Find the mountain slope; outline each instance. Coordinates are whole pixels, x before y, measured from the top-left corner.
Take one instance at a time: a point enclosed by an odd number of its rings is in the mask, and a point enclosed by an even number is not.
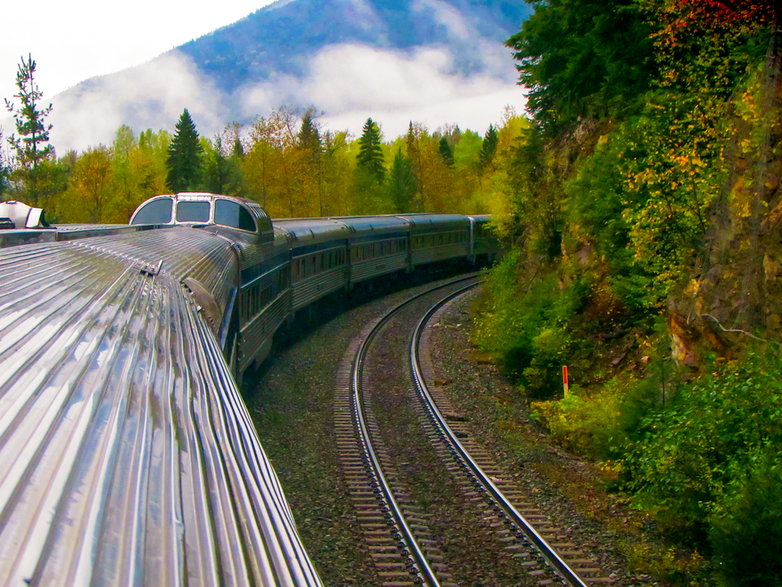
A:
[[[118,127],[129,124],[134,130],[172,128],[184,108],[188,108],[201,134],[210,136],[232,122],[246,123],[281,106],[306,108],[313,105],[324,113],[323,123],[333,129],[357,131],[369,115],[382,123],[387,134],[401,134],[411,120],[435,127],[452,122],[481,132],[500,117],[505,104],[521,104],[523,94],[515,85],[516,73],[511,54],[503,42],[517,30],[532,9],[521,0],[280,0],[233,24],[192,41],[138,67],[86,81],[54,98],[53,141],[60,151],[111,142]]]
[[[531,10],[529,6],[519,1],[432,0],[283,0],[260,10],[234,24],[183,45],[178,50],[191,57],[201,72],[205,73],[224,91],[234,91],[249,80],[259,80],[282,74],[305,75],[313,54],[330,45],[349,43],[360,44],[382,49],[407,50],[424,46],[442,46],[450,48],[456,57],[458,74],[467,75],[482,71],[485,66],[480,51],[475,50],[476,39],[490,40],[500,44],[518,29]]]

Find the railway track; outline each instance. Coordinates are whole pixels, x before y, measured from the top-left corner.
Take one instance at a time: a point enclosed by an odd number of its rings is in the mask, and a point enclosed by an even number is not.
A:
[[[607,582],[578,548],[526,499],[524,493],[510,483],[490,455],[475,443],[439,388],[427,386],[427,353],[420,351],[428,320],[444,302],[477,285],[476,275],[433,287],[397,306],[371,324],[350,344],[342,360],[335,406],[336,442],[349,496],[377,575],[376,583],[387,585],[437,585],[489,583],[523,585],[586,585]]]

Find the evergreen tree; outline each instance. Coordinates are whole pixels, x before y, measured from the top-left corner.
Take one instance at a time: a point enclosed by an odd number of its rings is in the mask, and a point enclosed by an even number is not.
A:
[[[0,133],[0,202],[4,199],[4,195],[8,190],[9,186],[8,181],[10,173],[10,166],[8,165],[4,151],[2,147],[3,139],[2,133]]]
[[[13,179],[23,186],[21,190],[24,199],[28,200],[31,205],[38,206],[40,197],[48,190],[42,184],[48,174],[40,169],[43,162],[52,159],[54,155],[54,148],[49,142],[49,135],[52,125],[45,122],[52,109],[51,105],[41,108],[41,100],[43,96],[35,80],[36,63],[29,54],[27,61],[22,56],[15,81],[19,91],[13,96],[20,101],[19,107],[6,98],[5,103],[7,109],[14,119],[18,136],[13,134],[8,138],[8,143],[13,148],[18,167],[13,174]]]
[[[403,153],[400,146],[395,156],[392,165],[389,178],[389,192],[390,198],[395,207],[397,212],[403,213],[412,211],[411,207],[414,201],[417,190],[417,184],[412,165],[410,161]]]
[[[449,168],[454,166],[454,154],[452,149],[446,137],[441,137],[438,149],[440,154],[442,158],[445,163]]]
[[[622,112],[638,102],[648,88],[654,69],[651,30],[643,13],[645,4],[651,6],[655,4],[630,0],[561,0],[545,2],[535,0],[535,12],[523,23],[521,30],[506,42],[513,50],[520,76],[519,84],[528,89],[528,107],[537,121],[552,133],[584,116],[599,118]],[[704,6],[724,3],[695,1],[669,4]]]
[[[423,147],[428,135],[425,128],[419,123],[414,123],[411,121],[408,128],[408,132],[405,139],[407,156],[411,164],[416,184],[416,209],[421,210],[426,210],[428,206],[428,181],[427,164]]]
[[[219,193],[221,194],[230,193],[235,196],[235,190],[230,188],[235,187],[238,170],[235,161],[225,155],[223,151],[223,144],[221,135],[217,135],[212,149],[211,147],[206,154],[204,164],[204,188],[211,193]]]
[[[492,161],[496,152],[499,140],[498,132],[494,126],[490,125],[484,137],[481,150],[479,156],[479,166],[481,170],[485,170],[486,168]]]
[[[310,109],[304,114],[298,136],[298,146],[310,152],[315,159],[322,151],[322,143],[319,130],[315,122],[312,109]]]
[[[231,156],[240,159],[245,155],[244,146],[242,142],[240,137],[236,136],[233,141],[232,148]]]
[[[308,208],[309,213],[322,216],[324,212],[324,193],[323,170],[323,145],[319,130],[314,118],[314,109],[310,108],[303,115],[299,133],[297,137],[297,145],[302,157],[302,164],[299,170],[300,190],[310,204]]]
[[[367,171],[381,184],[385,178],[385,168],[383,155],[381,147],[382,141],[380,130],[375,122],[369,117],[363,127],[362,136],[358,139],[359,147],[359,153],[357,159],[358,166]]]
[[[167,187],[173,192],[191,191],[199,189],[202,172],[202,158],[203,149],[194,123],[187,109],[185,109],[179,119],[175,127],[176,131],[168,149],[167,170]]]

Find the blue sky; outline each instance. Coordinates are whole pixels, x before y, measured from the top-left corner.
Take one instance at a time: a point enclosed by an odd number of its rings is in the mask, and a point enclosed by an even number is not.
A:
[[[15,79],[20,57],[30,54],[37,63],[37,78],[45,100],[88,78],[113,72],[144,63],[176,46],[238,20],[273,2],[269,0],[139,0],[120,2],[113,0],[40,0],[32,5],[8,0],[2,8],[3,29],[0,33],[0,98],[11,98],[16,92]],[[7,114],[2,110],[0,118]]]

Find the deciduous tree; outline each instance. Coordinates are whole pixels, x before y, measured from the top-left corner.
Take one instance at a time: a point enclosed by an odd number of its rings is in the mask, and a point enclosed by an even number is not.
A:
[[[114,193],[111,155],[108,149],[104,147],[99,147],[87,151],[78,158],[70,175],[68,193],[74,201],[72,207],[77,208],[71,214],[69,220],[81,220],[93,223],[106,222],[108,204]]]

